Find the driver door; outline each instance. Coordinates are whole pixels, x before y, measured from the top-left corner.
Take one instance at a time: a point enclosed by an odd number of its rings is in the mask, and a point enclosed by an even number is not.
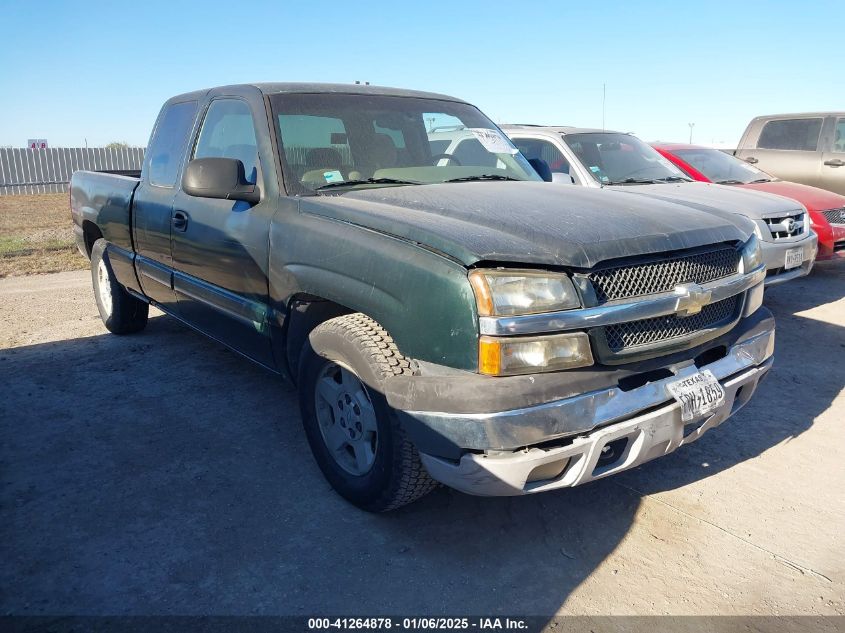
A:
[[[180,188],[173,201],[172,253],[174,274],[173,286],[177,296],[178,316],[196,328],[266,366],[273,367],[270,337],[268,298],[269,226],[275,207],[266,197],[253,206],[246,202],[189,196]],[[249,104],[243,99],[225,97],[212,100],[207,109],[189,159],[213,157],[232,158],[242,161],[247,180],[257,184],[262,192],[266,191],[256,139],[254,117]]]
[[[822,155],[822,160],[820,182],[821,187],[845,196],[845,117],[839,117],[834,120],[833,133],[828,138],[828,142]]]

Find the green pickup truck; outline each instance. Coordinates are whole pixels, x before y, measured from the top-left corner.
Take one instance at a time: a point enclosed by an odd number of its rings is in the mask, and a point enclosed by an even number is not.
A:
[[[95,299],[106,328],[117,335],[143,330],[150,304],[298,385],[303,425],[315,459],[328,481],[344,498],[369,511],[391,510],[416,499],[440,482],[475,495],[518,495],[577,485],[631,468],[695,440],[745,405],[772,364],[774,320],[762,304],[765,271],[752,223],[734,214],[713,215],[675,203],[622,192],[548,186],[502,132],[472,104],[444,95],[364,86],[280,83],[228,86],[176,96],[165,103],[157,119],[139,178],[77,171],[71,181],[71,211],[80,250],[90,258]],[[445,154],[434,130],[465,129],[473,137],[461,153]]]

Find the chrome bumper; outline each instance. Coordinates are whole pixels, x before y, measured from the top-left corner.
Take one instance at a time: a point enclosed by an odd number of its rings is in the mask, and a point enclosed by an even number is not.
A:
[[[818,249],[818,237],[815,233],[811,233],[799,241],[777,243],[760,240],[765,268],[768,273],[765,282],[766,287],[776,285],[800,277],[805,276],[811,272]],[[800,247],[803,251],[803,264],[791,270],[783,270],[786,252]]]
[[[668,395],[666,384],[695,373],[699,369],[691,364],[677,371],[674,376],[624,392],[617,387],[522,409],[486,414],[455,414],[413,411],[406,412],[436,432],[447,434],[484,433],[493,445],[520,445],[528,448],[514,451],[467,452],[456,462],[421,453],[422,460],[432,477],[449,486],[472,494],[493,496],[523,494],[577,485],[622,471],[670,452],[699,438],[704,432],[720,424],[749,400],[762,376],[769,370],[774,346],[774,328],[737,343],[729,349],[725,357],[706,366],[720,381],[726,392],[725,402],[718,410],[704,418],[687,423],[681,421],[679,405]],[[609,462],[602,460],[602,452],[610,443],[626,438],[625,450]],[[560,445],[552,447],[530,446],[551,441],[560,438]]]

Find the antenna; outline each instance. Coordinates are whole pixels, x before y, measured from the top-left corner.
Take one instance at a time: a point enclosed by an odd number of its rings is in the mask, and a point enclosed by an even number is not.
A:
[[[605,117],[606,95],[606,83],[603,83],[603,87],[602,110],[602,131],[606,131],[605,124]]]
[[[695,123],[693,122],[689,123],[688,122],[689,129],[690,127],[689,143],[692,144],[693,130]]]

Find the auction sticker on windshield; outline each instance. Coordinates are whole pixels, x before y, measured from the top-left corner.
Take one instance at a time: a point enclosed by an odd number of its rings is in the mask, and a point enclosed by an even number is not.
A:
[[[511,144],[498,130],[485,128],[470,128],[469,130],[488,152],[495,153],[517,154],[518,149]]]
[[[686,422],[707,414],[717,409],[725,400],[725,392],[718,380],[710,370],[703,370],[683,379],[666,384],[667,390],[681,406],[682,421]]]

